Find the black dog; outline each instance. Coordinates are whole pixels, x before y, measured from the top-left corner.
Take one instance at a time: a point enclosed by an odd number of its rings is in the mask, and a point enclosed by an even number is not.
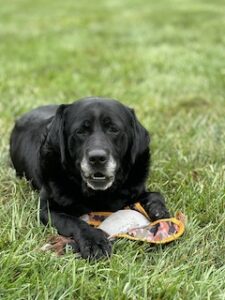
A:
[[[150,160],[149,143],[150,139],[148,133],[137,120],[133,111],[115,100],[90,97],[68,105],[54,105],[39,107],[21,117],[16,123],[11,136],[10,151],[12,161],[18,176],[25,175],[40,192],[40,217],[43,224],[48,224],[50,216],[51,222],[61,235],[74,237],[78,248],[83,258],[100,257],[111,253],[111,245],[103,231],[93,228],[79,218],[81,215],[94,211],[116,211],[139,200],[148,212],[152,220],[169,217],[163,197],[158,193],[146,192],[145,183],[148,173]]]

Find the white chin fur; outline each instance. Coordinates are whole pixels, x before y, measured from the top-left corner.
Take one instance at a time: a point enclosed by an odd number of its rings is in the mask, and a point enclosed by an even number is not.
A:
[[[100,186],[96,186],[96,185],[92,183],[87,180],[86,182],[88,187],[94,190],[102,190],[102,191],[106,190],[110,187],[112,186],[114,180],[111,180],[104,185]]]

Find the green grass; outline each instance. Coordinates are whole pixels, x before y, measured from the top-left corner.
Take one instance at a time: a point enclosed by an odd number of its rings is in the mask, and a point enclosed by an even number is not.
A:
[[[120,299],[172,299],[225,299],[225,87],[225,0],[157,0],[114,0],[76,1],[44,0],[38,1],[20,0],[0,1],[0,194],[0,299]],[[114,246],[112,259],[89,263],[76,257],[70,253],[61,258],[41,253],[39,249],[53,229],[44,229],[38,219],[38,194],[31,190],[26,181],[17,179],[13,170],[9,167],[8,140],[15,118],[33,107],[49,103],[68,103],[80,97],[90,95],[106,96],[116,98],[136,109],[138,116],[151,133],[153,158],[151,175],[148,182],[149,189],[163,191],[172,214],[181,209],[188,217],[185,235],[178,241],[164,247],[155,247],[130,241],[120,240]]]

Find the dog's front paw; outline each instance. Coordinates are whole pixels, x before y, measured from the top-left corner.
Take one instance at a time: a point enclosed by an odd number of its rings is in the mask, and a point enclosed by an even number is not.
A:
[[[89,227],[91,228],[85,229],[87,228],[83,229],[79,237],[75,236],[74,237],[74,238],[78,244],[81,256],[86,259],[97,259],[107,256],[105,257],[110,256],[112,250],[112,246],[110,242],[107,238],[107,236],[102,230],[93,228]]]
[[[164,205],[158,204],[153,204],[148,212],[150,219],[153,221],[161,219],[170,218],[170,215],[167,209]]]
[[[154,192],[156,193],[151,193],[149,194],[149,198],[144,207],[149,216],[152,222],[153,221],[161,219],[170,218],[170,216],[169,212],[166,207],[164,198],[160,193]]]

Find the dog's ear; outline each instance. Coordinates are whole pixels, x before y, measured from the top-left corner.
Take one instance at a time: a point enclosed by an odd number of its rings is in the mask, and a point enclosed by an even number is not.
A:
[[[138,120],[135,113],[133,109],[130,109],[130,110],[132,117],[132,138],[131,157],[131,162],[134,164],[136,160],[140,155],[149,150],[150,137],[148,132],[141,124]]]
[[[50,148],[51,147],[53,147],[60,155],[62,164],[65,164],[66,158],[66,147],[65,132],[64,127],[65,129],[65,112],[66,108],[70,105],[66,105],[62,104],[58,108],[50,126],[49,135]]]

